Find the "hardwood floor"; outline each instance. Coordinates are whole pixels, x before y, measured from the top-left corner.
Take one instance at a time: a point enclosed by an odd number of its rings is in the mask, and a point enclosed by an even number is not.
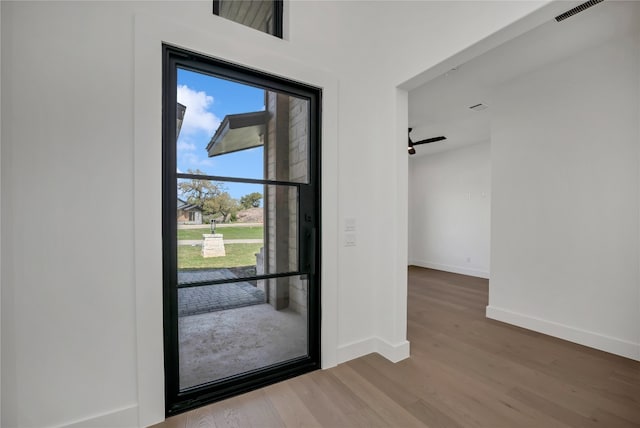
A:
[[[411,343],[411,358],[395,364],[374,353],[327,370],[318,371],[186,413],[169,419],[156,427],[291,427],[312,426],[335,427],[407,427],[412,426],[451,427],[640,427],[640,363],[484,318],[488,297],[488,280],[426,269],[409,267],[408,338]]]

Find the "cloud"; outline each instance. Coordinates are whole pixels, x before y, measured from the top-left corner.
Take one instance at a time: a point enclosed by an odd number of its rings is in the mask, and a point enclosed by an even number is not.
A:
[[[181,130],[181,133],[188,134],[192,134],[199,131],[203,131],[211,136],[220,123],[220,119],[216,117],[213,113],[208,110],[214,101],[214,98],[203,91],[195,91],[185,85],[179,85],[177,88],[177,101],[187,107]]]
[[[180,152],[195,151],[196,147],[194,143],[180,139],[177,143],[177,150]]]
[[[211,167],[214,165],[214,161],[212,158],[204,157],[200,157],[193,153],[184,153],[180,156],[180,160],[183,165],[189,165],[190,167],[201,168]]]
[[[213,159],[209,158],[206,151],[203,147],[199,147],[196,143],[192,142],[189,138],[184,138],[181,136],[177,144],[178,163],[185,168],[197,169],[214,166]]]

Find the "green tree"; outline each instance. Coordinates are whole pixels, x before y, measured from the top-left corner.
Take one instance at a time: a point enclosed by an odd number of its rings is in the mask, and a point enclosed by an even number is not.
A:
[[[228,222],[237,213],[239,206],[238,201],[230,196],[228,192],[224,191],[214,197],[205,199],[203,210],[206,214],[211,214],[215,216],[222,216],[224,223]]]
[[[259,207],[260,205],[260,201],[262,198],[262,194],[258,192],[254,192],[249,194],[245,195],[240,198],[240,205],[243,209],[247,209],[253,207]]]
[[[189,203],[200,207],[203,211],[203,215],[216,217],[222,216],[223,222],[227,222],[234,217],[239,208],[238,201],[231,197],[223,183],[216,183],[209,180],[201,179],[192,179],[181,181],[178,185],[180,196]],[[187,174],[204,175],[205,173],[199,170],[194,170],[188,169]]]
[[[205,201],[217,197],[226,190],[222,183],[214,183],[209,180],[199,179],[191,179],[187,181],[182,181],[178,183],[179,192],[184,199],[189,203],[204,209]],[[198,169],[194,170],[188,169],[187,174],[203,175],[206,174]]]

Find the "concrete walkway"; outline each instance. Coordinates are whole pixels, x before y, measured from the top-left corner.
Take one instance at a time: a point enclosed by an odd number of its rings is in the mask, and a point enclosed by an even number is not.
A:
[[[216,229],[223,229],[227,227],[260,227],[264,225],[263,223],[216,223]],[[194,224],[196,225],[188,224],[178,224],[178,229],[197,229],[210,230],[210,225]]]
[[[223,240],[224,244],[259,244],[263,243],[263,239],[230,239],[226,240]],[[203,240],[178,240],[178,244],[179,246],[183,245],[198,246],[202,245]]]
[[[267,304],[253,306],[186,317],[182,317],[178,320],[180,389],[186,388],[279,363],[307,355],[308,350],[307,331],[307,318],[289,309],[278,311]],[[200,426],[214,426],[213,421],[204,420]],[[234,422],[242,424],[238,419],[228,419]]]

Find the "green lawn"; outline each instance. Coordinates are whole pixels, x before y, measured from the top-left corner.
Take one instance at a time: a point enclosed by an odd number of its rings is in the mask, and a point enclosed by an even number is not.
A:
[[[221,257],[203,258],[201,255],[201,246],[178,246],[178,269],[228,268],[230,267],[255,266],[256,262],[255,254],[258,253],[263,244],[225,244],[226,257]]]
[[[225,239],[263,239],[263,226],[231,226],[227,227],[220,227],[216,229],[216,233],[223,234]],[[210,226],[204,226],[203,228],[195,229],[178,229],[178,240],[198,240],[202,239],[202,234],[206,233],[210,233]]]

